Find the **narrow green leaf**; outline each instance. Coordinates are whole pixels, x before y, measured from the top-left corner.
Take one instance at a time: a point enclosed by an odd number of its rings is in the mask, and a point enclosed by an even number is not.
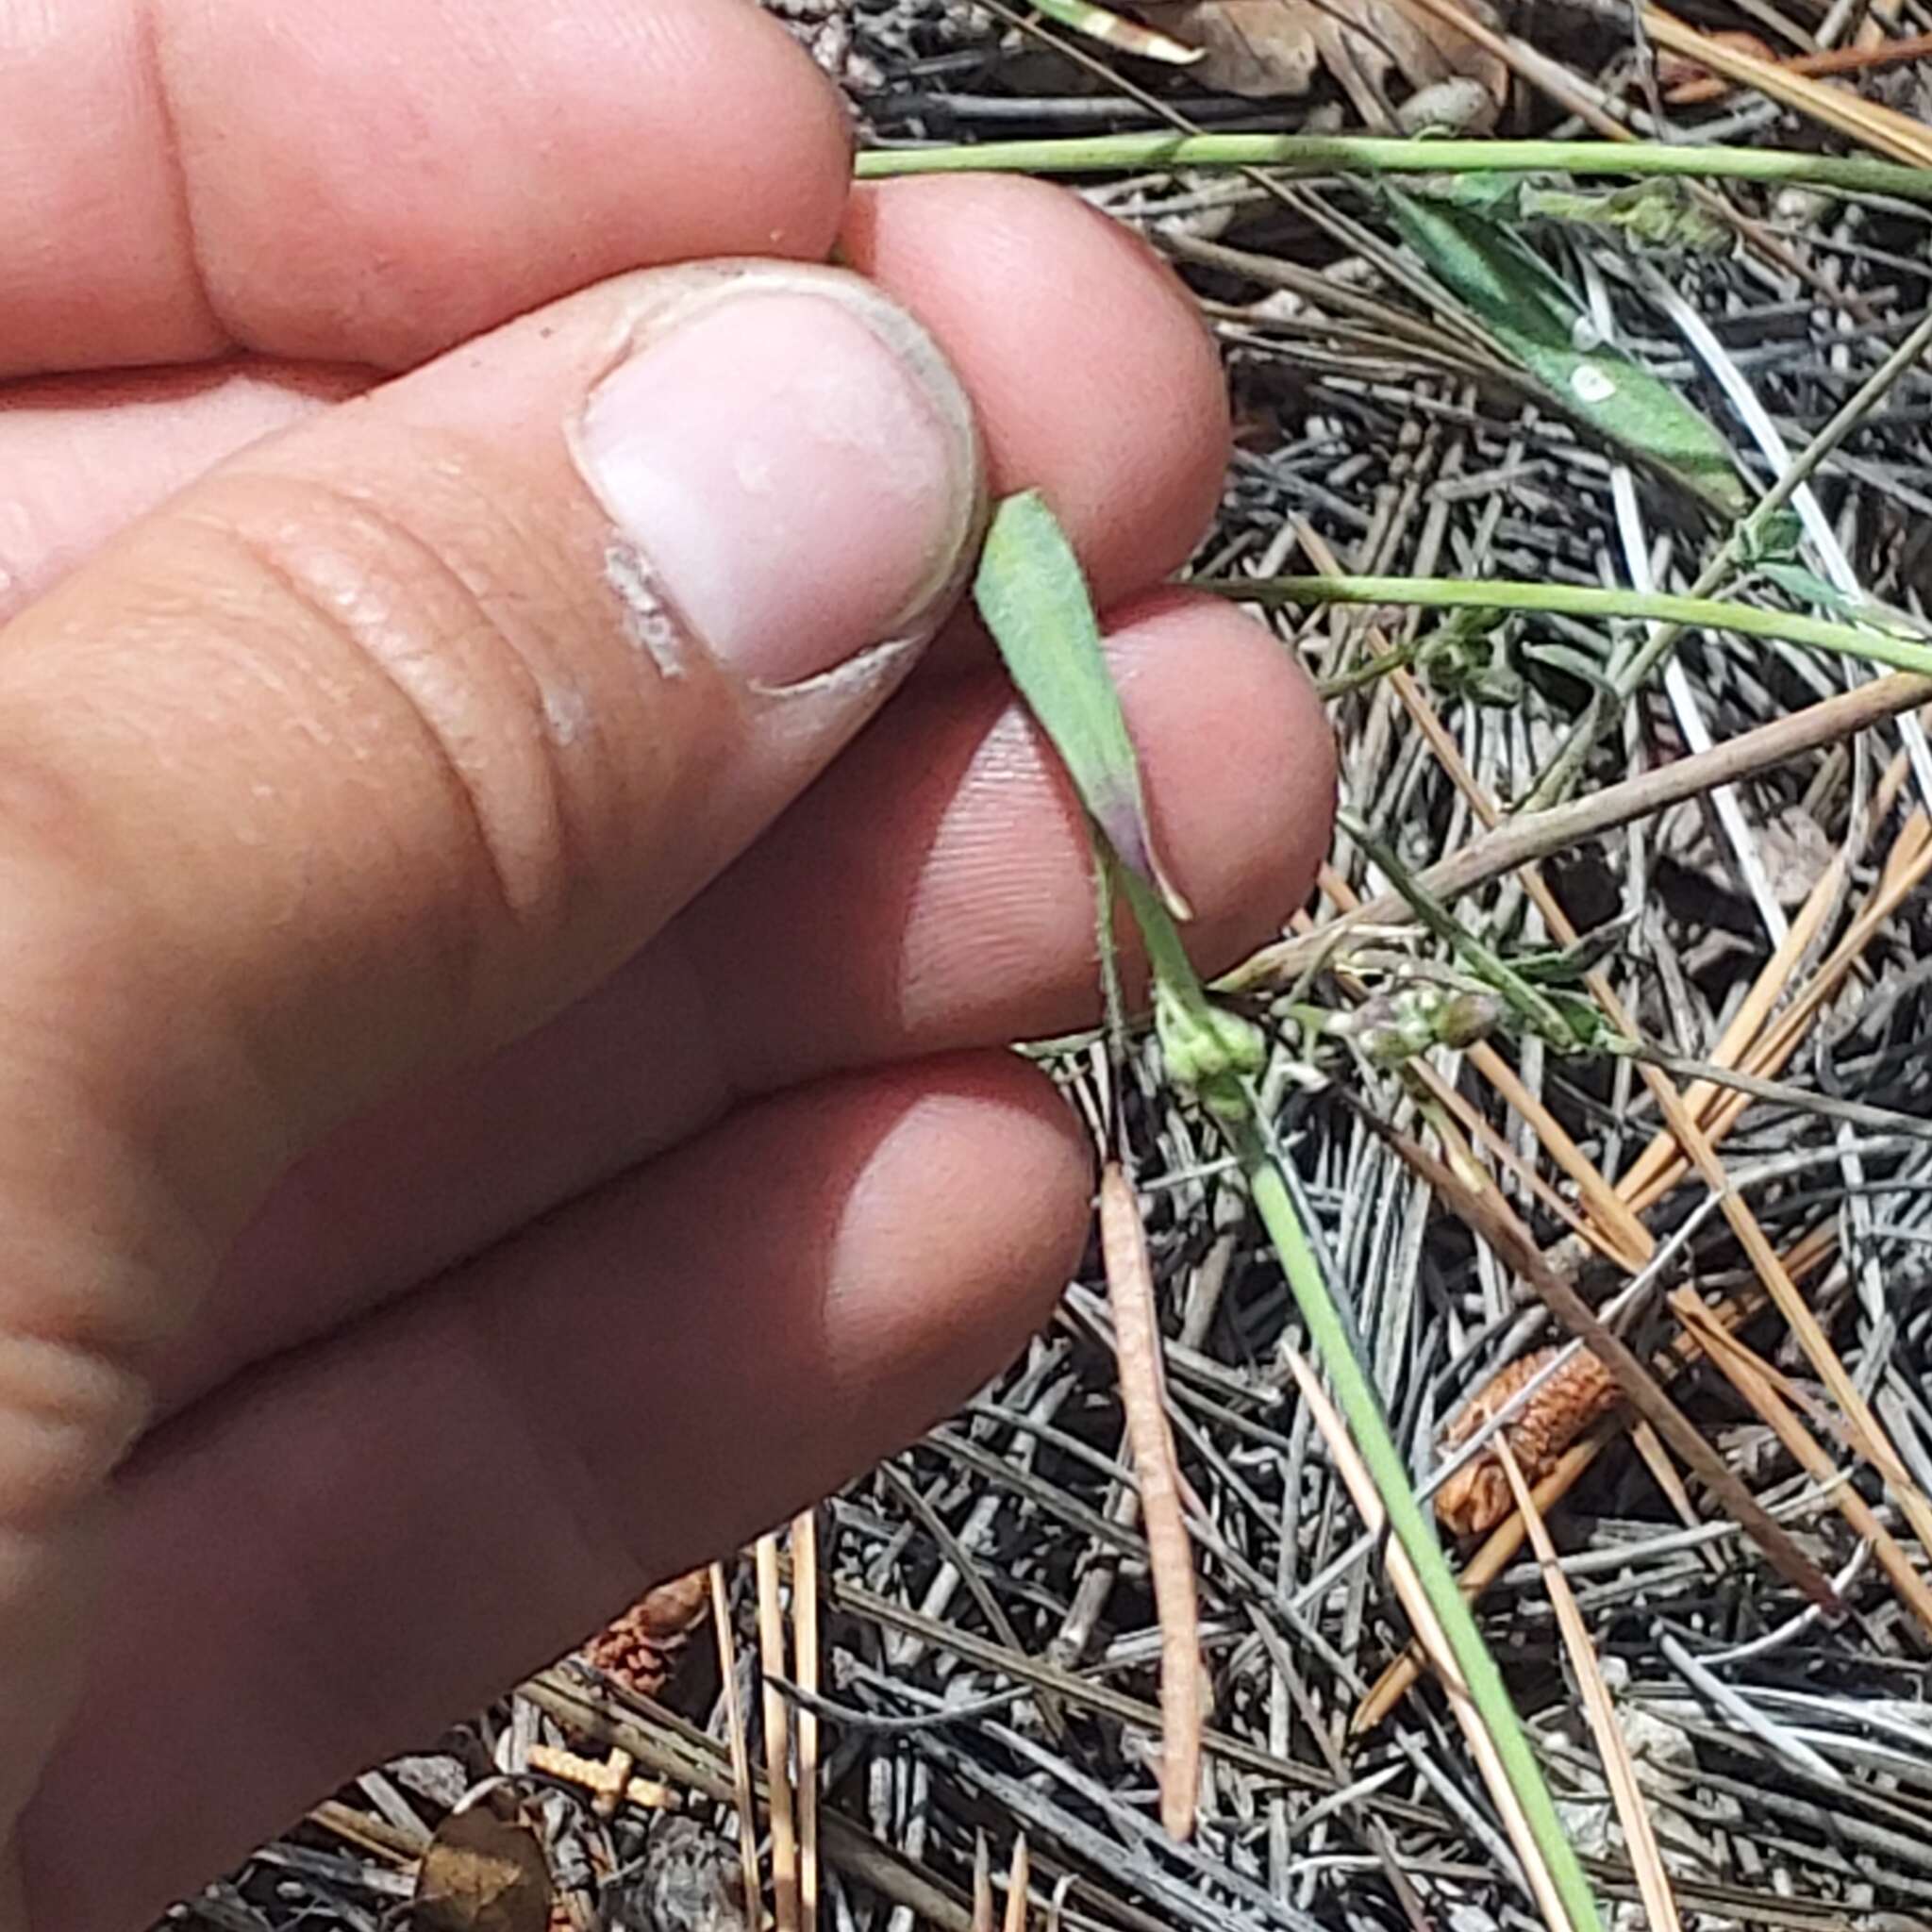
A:
[[[1099,630],[1079,562],[1051,509],[1038,491],[1007,497],[993,514],[974,586],[975,602],[1016,685],[1059,753],[1087,810],[1126,870],[1156,887],[1177,919],[1191,918],[1191,908],[1168,881],[1154,845],[1139,764],[1103,652]]]
[[[1686,488],[1728,519],[1742,515],[1751,502],[1724,441],[1708,422],[1675,391],[1613,345],[1598,342],[1591,321],[1560,278],[1515,235],[1476,209],[1391,189],[1385,191],[1395,225],[1438,278],[1474,310],[1491,336],[1571,412],[1621,448],[1678,476]]]
[[[1914,617],[1876,599],[1847,593],[1801,563],[1767,560],[1757,565],[1757,574],[1776,584],[1796,601],[1810,603],[1853,622],[1877,629],[1899,639],[1932,640],[1932,628]]]

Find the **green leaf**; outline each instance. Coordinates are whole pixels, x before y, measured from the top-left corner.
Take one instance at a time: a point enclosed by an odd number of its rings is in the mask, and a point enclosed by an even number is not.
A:
[[[1520,205],[1524,218],[1551,220],[1621,233],[1637,248],[1713,255],[1728,254],[1735,241],[1729,228],[1699,205],[1678,180],[1665,179],[1637,184],[1601,195],[1524,185]]]
[[[993,515],[974,585],[975,602],[1016,685],[1061,756],[1084,806],[1128,873],[1153,885],[1177,919],[1192,917],[1187,903],[1170,884],[1154,845],[1139,764],[1103,652],[1098,625],[1077,558],[1051,509],[1038,491],[1005,498]]]
[[[1796,602],[1811,604],[1857,623],[1875,628],[1894,637],[1923,640],[1932,636],[1932,630],[1909,614],[1868,597],[1847,593],[1801,563],[1762,561],[1757,564],[1758,574],[1782,589]]]
[[[1591,320],[1561,280],[1520,239],[1475,209],[1439,202],[1391,188],[1385,191],[1397,226],[1440,281],[1473,309],[1491,337],[1569,411],[1624,450],[1674,475],[1695,495],[1729,520],[1747,511],[1751,501],[1722,437],[1683,397],[1613,345],[1596,342]]]

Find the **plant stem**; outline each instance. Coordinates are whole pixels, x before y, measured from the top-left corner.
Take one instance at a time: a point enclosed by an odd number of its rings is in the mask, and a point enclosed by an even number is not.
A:
[[[1393,605],[1554,613],[1596,620],[1648,620],[1780,640],[1924,675],[1932,675],[1932,644],[1798,614],[1706,598],[1549,583],[1345,575],[1294,577],[1195,579],[1191,586],[1237,599],[1266,604]]]
[[[1252,1121],[1226,1127],[1256,1206],[1278,1257],[1364,1462],[1374,1478],[1392,1530],[1409,1558],[1480,1714],[1575,1932],[1595,1932],[1600,1923],[1591,1888],[1565,1832],[1507,1688],[1413,1491],[1406,1466],[1388,1429],[1379,1399],[1353,1348],[1274,1157]]]
[[[1265,167],[1294,175],[1408,173],[1430,174],[1553,172],[1632,176],[1719,177],[1882,194],[1913,201],[1932,201],[1932,172],[1865,157],[1835,157],[1757,147],[1666,145],[1605,142],[1507,141],[1303,135],[1148,133],[872,150],[858,154],[855,170],[861,180],[914,174],[991,171],[1045,175],[1141,171],[1166,168]]]

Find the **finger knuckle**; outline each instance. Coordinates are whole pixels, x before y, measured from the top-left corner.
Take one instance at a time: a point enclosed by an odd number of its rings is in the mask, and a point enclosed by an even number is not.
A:
[[[596,769],[586,754],[586,699],[566,630],[573,615],[568,596],[547,594],[556,571],[536,538],[475,491],[459,508],[444,500],[425,510],[311,477],[258,479],[243,503],[219,503],[204,512],[244,555],[259,598],[281,615],[256,634],[251,649],[267,656],[261,677],[285,694],[288,735],[335,758],[341,779],[391,817],[393,836],[420,849],[414,875],[441,885],[458,917],[450,931],[470,972],[505,930],[540,937],[564,921],[583,872],[575,849]],[[467,532],[459,550],[448,535],[458,525]]]

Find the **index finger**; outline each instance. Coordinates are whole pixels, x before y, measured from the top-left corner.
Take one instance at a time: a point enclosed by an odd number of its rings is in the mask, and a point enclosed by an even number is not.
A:
[[[0,376],[212,358],[239,347],[275,356],[401,368],[540,304],[629,267],[739,253],[816,259],[827,252],[845,204],[849,138],[838,97],[779,27],[745,0],[0,0]]]

